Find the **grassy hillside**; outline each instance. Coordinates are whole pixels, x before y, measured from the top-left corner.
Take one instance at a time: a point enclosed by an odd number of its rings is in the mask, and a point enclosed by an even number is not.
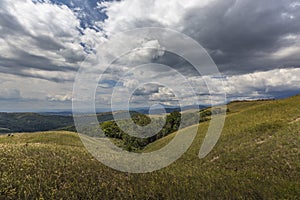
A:
[[[57,129],[68,126],[70,126],[73,124],[73,120],[72,116],[62,116],[46,115],[42,115],[35,113],[0,113],[0,133],[22,132],[26,132],[43,131]]]
[[[18,132],[29,132],[44,131],[57,130],[76,131],[74,124],[73,116],[69,115],[68,116],[51,114],[26,113],[0,113],[0,134]],[[97,114],[98,121],[101,122],[108,121],[114,119],[112,112],[106,112]],[[125,114],[122,110],[114,113],[121,117]],[[132,115],[136,115],[138,112],[131,112]]]
[[[0,136],[0,199],[92,199],[229,199],[299,199],[300,193],[300,95],[291,98],[277,101],[237,102],[232,103],[228,106],[230,111],[227,116],[226,122],[220,139],[211,153],[203,159],[199,159],[197,155],[209,122],[201,123],[197,136],[191,147],[181,158],[171,165],[159,171],[145,174],[128,174],[115,171],[101,164],[86,152],[76,134],[69,132],[45,132],[29,134],[17,134],[13,137]],[[145,147],[145,151],[152,151],[168,143],[175,134],[171,134]]]

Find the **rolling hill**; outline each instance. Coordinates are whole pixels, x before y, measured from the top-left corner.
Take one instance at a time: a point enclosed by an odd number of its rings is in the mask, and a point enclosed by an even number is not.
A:
[[[188,151],[174,163],[161,170],[145,174],[131,174],[119,172],[104,166],[92,157],[84,148],[77,134],[64,131],[41,132],[28,134],[16,134],[12,137],[0,136],[0,199],[300,199],[300,95],[286,99],[271,101],[232,102],[228,105],[229,111],[221,137],[216,146],[208,156],[202,159],[198,159],[198,153],[204,137],[209,121],[204,122],[200,124],[196,138]],[[176,133],[173,133],[148,145],[143,151],[149,152],[160,148],[169,142]],[[189,128],[187,128],[183,134],[189,134]]]
[[[59,130],[76,131],[72,114],[70,115],[69,113],[65,115],[60,113],[3,113],[0,112],[0,134],[19,132],[33,132],[42,131]],[[106,112],[102,113],[98,113],[97,116],[99,122],[109,121],[113,119],[113,114],[112,112]],[[124,111],[117,111],[113,113],[115,114],[122,118]],[[129,112],[133,115],[138,113],[134,111]]]
[[[23,132],[27,132],[44,131],[58,129],[63,127],[72,126],[73,124],[73,120],[72,116],[65,116],[47,115],[43,115],[36,113],[0,113],[0,134],[2,133]]]

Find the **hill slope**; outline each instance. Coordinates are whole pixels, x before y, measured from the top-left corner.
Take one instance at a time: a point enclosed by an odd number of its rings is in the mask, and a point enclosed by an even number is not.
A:
[[[159,171],[145,174],[128,174],[115,171],[101,164],[88,154],[75,133],[67,132],[45,132],[29,134],[18,134],[13,137],[1,136],[0,141],[0,198],[13,199],[30,199],[34,198],[57,199],[61,198],[68,199],[122,199],[126,198],[143,199],[261,199],[297,199],[300,195],[300,128],[300,95],[291,98],[276,101],[235,102],[228,105],[230,112],[227,116],[226,122],[220,139],[211,153],[203,159],[199,159],[197,155],[209,122],[201,123],[196,139],[189,150],[178,160],[170,166]],[[161,147],[170,141],[174,133],[147,146],[145,151],[152,151]]]
[[[73,115],[63,115],[51,113],[50,114],[26,113],[0,113],[0,134],[18,132],[33,132],[40,131],[61,130],[76,131],[74,124]],[[99,122],[109,121],[114,119],[112,112],[105,112],[103,113],[98,113],[97,116]],[[117,115],[122,118],[124,114],[124,111],[118,111],[113,114]],[[131,114],[133,115],[138,114],[137,112],[132,111]]]
[[[46,115],[42,115],[35,113],[0,113],[0,133],[23,132],[45,131],[49,130],[58,129],[63,127],[70,126],[73,124],[73,120],[72,116],[64,116]]]

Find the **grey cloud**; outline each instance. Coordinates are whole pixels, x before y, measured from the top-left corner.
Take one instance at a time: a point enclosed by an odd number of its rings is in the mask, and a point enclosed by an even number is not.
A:
[[[22,98],[21,95],[20,91],[16,89],[11,90],[7,89],[3,89],[5,90],[1,90],[0,93],[0,100],[14,100]]]
[[[133,95],[139,96],[150,95],[154,93],[158,93],[159,91],[159,87],[161,87],[157,84],[147,84],[142,87],[137,88],[134,93]]]
[[[16,75],[20,77],[31,78],[36,78],[51,81],[59,83],[69,82],[73,82],[74,80],[75,74],[72,75],[71,71],[70,74],[70,75],[74,77],[71,78],[69,77],[56,77],[50,76],[52,77],[45,75],[34,74],[27,72],[25,72],[20,70],[16,70],[13,68],[4,68],[0,67],[0,73],[7,74]],[[59,73],[62,71],[52,71],[55,72]],[[48,71],[49,73],[51,72],[49,71]]]
[[[300,67],[300,6],[291,6],[293,0],[226,0],[214,0],[204,7],[197,6],[200,1],[194,1],[193,7],[187,7],[182,10],[167,10],[164,3],[158,1],[159,6],[148,9],[149,1],[137,1],[128,11],[126,6],[120,8],[120,12],[114,12],[104,24],[103,32],[113,32],[120,27],[126,29],[146,27],[151,26],[172,28],[183,32],[195,39],[206,48],[218,66],[221,72],[228,75],[229,86],[227,91],[230,99],[245,98],[257,98],[273,96],[280,97],[297,93],[299,89],[297,80],[300,74],[290,67]],[[21,77],[30,77],[48,80],[61,83],[67,81],[72,81],[81,61],[85,59],[86,54],[83,46],[90,47],[88,42],[103,36],[78,30],[79,22],[70,10],[56,6],[42,7],[47,10],[36,15],[31,10],[36,5],[26,6],[20,10],[16,13],[6,9],[7,5],[26,2],[30,4],[30,0],[0,0],[0,72],[17,75]],[[112,81],[120,81],[116,86],[121,87],[133,87],[139,83],[125,73],[134,66],[152,62],[167,65],[186,77],[199,76],[190,64],[185,59],[166,51],[163,55],[157,56],[137,56],[137,60],[129,56],[115,61],[110,68],[103,73],[103,79],[108,83],[100,85],[101,97],[105,99],[111,88],[117,84]],[[133,98],[133,102],[176,102],[174,95],[156,85],[148,85],[136,89]],[[156,80],[165,80],[175,87],[182,87],[173,77],[175,73],[152,66],[144,72],[148,76],[143,78],[143,74],[133,74],[149,81]],[[203,98],[207,98],[207,91],[204,87],[203,80],[193,84],[196,93]],[[61,101],[67,102],[71,99],[67,96],[54,96],[47,98],[54,104]],[[20,92],[12,90],[3,95],[11,99],[22,99]],[[27,23],[21,23],[20,17],[24,13],[29,13]],[[50,10],[53,16],[60,16],[54,20],[48,15],[41,16]],[[279,73],[271,69],[276,68],[290,68]],[[127,75],[131,82],[125,83],[120,78]],[[133,41],[124,41],[124,46],[131,46]],[[182,91],[186,98],[186,102],[192,98]],[[161,16],[167,12],[171,11],[171,15]],[[296,38],[284,39],[289,36],[298,36]],[[176,13],[179,19],[172,20]],[[180,42],[174,41],[180,49]],[[256,72],[271,70],[269,73]],[[133,14],[139,8],[141,12]],[[79,46],[82,41],[86,45]],[[111,51],[119,51],[112,47]],[[132,0],[126,2],[132,5]],[[81,34],[86,34],[84,40]],[[119,101],[123,101],[122,94]],[[38,19],[41,14],[40,24]],[[17,84],[22,85],[22,80]],[[61,84],[62,89],[66,84]],[[283,50],[276,56],[278,51]],[[273,80],[268,82],[268,78]]]
[[[279,68],[299,67],[300,57],[300,49],[296,50],[292,53],[283,57],[277,58],[272,57],[273,54],[284,48],[299,46],[300,40],[285,40],[284,37],[291,35],[300,35],[300,28],[299,24],[300,12],[300,7],[295,2],[300,2],[296,0],[280,0],[276,1],[272,0],[213,0],[204,6],[198,1],[191,1],[193,6],[189,7],[183,6],[181,10],[171,8],[164,13],[176,12],[176,17],[169,17],[172,15],[167,15],[163,17],[158,17],[167,4],[161,2],[161,7],[155,7],[149,4],[149,9],[145,7],[147,1],[138,1],[135,5],[131,5],[129,1],[124,0],[124,6],[128,5],[131,12],[125,13],[117,2],[111,4],[111,6],[108,10],[108,20],[105,21],[103,28],[109,31],[122,31],[140,27],[148,27],[152,25],[157,21],[156,26],[170,28],[180,31],[192,37],[205,47],[219,67],[220,71],[226,74],[239,74],[250,73],[256,71],[264,71]],[[174,59],[174,56],[166,53],[163,57],[158,59],[158,62],[171,66],[182,61],[179,59]],[[192,75],[194,71],[189,68],[187,62],[174,67],[177,71]],[[141,14],[130,14],[135,9],[139,9]],[[176,1],[173,3],[182,3]],[[149,10],[152,11],[150,15]]]
[[[71,74],[74,74],[78,68],[63,66],[58,66],[51,62],[53,62],[54,61],[45,57],[32,55],[27,53],[24,51],[16,51],[17,53],[15,58],[8,59],[9,58],[4,58],[0,56],[0,71],[1,73],[12,74],[17,75],[23,77],[27,77],[38,78],[56,82],[58,82],[71,81],[63,77],[53,77],[43,76],[33,73],[29,73],[28,70],[39,70],[48,71],[49,73],[54,72],[67,72]],[[16,59],[17,56],[18,59]]]
[[[57,82],[69,81],[69,79],[64,80],[64,76],[58,77],[50,77],[38,75],[38,73],[28,73],[28,71],[39,70],[54,72],[68,72],[73,73],[78,70],[80,63],[85,59],[86,55],[84,48],[79,45],[80,40],[79,37],[80,33],[75,26],[77,24],[76,17],[66,9],[58,6],[54,7],[49,4],[45,4],[41,7],[35,7],[42,4],[34,4],[28,0],[21,1],[17,0],[13,2],[5,0],[0,2],[0,40],[2,48],[0,48],[0,72],[3,73],[18,75],[24,77],[34,77]],[[36,9],[45,9],[45,16],[40,16],[35,13]],[[21,23],[21,17],[19,11],[29,14],[25,16],[25,22]],[[57,19],[50,19],[55,12]],[[70,25],[66,25],[66,20],[70,20]],[[22,10],[24,4],[29,4]],[[56,20],[63,18],[62,22]],[[10,9],[15,6],[18,9]],[[69,17],[71,19],[65,19]]]
[[[216,0],[204,7],[193,7],[186,11],[178,26],[183,26],[182,31],[186,34],[197,40],[208,52],[216,63],[222,73],[229,74],[239,74],[250,73],[256,71],[263,71],[281,68],[300,67],[300,56],[299,58],[300,49],[297,53],[278,59],[273,59],[270,55],[282,48],[294,46],[299,46],[300,40],[295,41],[285,40],[283,38],[289,35],[300,35],[300,6],[291,6],[294,1],[290,0],[281,0],[277,1],[269,0],[256,1],[250,0],[230,0],[226,1],[222,0]],[[170,66],[179,72],[185,75],[192,75],[196,73],[191,65],[183,59],[171,53],[166,51],[164,55],[151,61]],[[132,28],[145,27],[153,25],[153,21],[145,16],[141,19],[132,20],[131,23],[127,22],[128,29]],[[163,25],[159,23],[155,26],[162,27]],[[155,72],[160,70],[152,68]]]
[[[52,38],[48,36],[44,35],[40,35],[32,37],[34,38],[35,45],[44,50],[57,51],[61,49],[64,49],[64,47],[61,43],[60,45],[56,40],[55,42],[55,38]]]
[[[2,11],[0,13],[0,27],[1,27],[0,31],[1,37],[4,37],[8,35],[15,35],[28,34],[27,31],[26,31],[15,17],[10,15],[9,13],[6,13]]]
[[[236,0],[226,1],[218,0],[214,3],[201,9],[195,8],[191,9],[186,16],[183,23],[185,27],[184,32],[196,39],[207,49],[215,61],[223,72],[240,73],[252,72],[255,70],[266,70],[281,67],[286,65],[291,66],[299,65],[300,58],[288,63],[284,60],[274,61],[268,58],[269,54],[283,47],[287,46],[294,45],[280,39],[289,34],[300,34],[299,20],[300,14],[300,7],[293,7],[289,5],[294,1],[279,0],[279,1],[266,0],[260,1],[247,0],[241,1]],[[283,17],[284,13],[289,16]]]

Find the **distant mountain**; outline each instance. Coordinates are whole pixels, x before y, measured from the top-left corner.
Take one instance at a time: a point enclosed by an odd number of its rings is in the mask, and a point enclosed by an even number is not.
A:
[[[164,112],[169,113],[176,111],[182,111],[193,110],[198,109],[196,110],[201,110],[205,108],[207,108],[207,106],[201,105],[197,105],[181,106],[183,107],[177,106],[170,106],[163,104],[158,104],[158,105],[151,109],[151,114],[163,114]],[[149,107],[144,107],[140,108],[134,108],[131,110],[144,114],[149,114]]]
[[[62,111],[60,112],[38,112],[38,114],[45,115],[49,115],[64,116],[72,116],[73,115],[72,111]]]
[[[63,127],[72,126],[73,124],[73,118],[70,116],[48,115],[43,115],[36,113],[0,113],[0,133],[21,132],[29,132],[42,131],[55,130]]]
[[[0,134],[18,132],[33,132],[42,131],[57,130],[61,130],[76,131],[75,127],[72,113],[67,112],[57,112],[35,113],[0,113]],[[99,122],[109,121],[114,119],[114,116],[120,119],[125,119],[123,118],[129,117],[125,113],[125,111],[115,111],[114,113],[110,112],[98,113],[97,116]],[[138,112],[130,111],[130,115],[132,116]],[[89,117],[88,113],[85,117]]]

